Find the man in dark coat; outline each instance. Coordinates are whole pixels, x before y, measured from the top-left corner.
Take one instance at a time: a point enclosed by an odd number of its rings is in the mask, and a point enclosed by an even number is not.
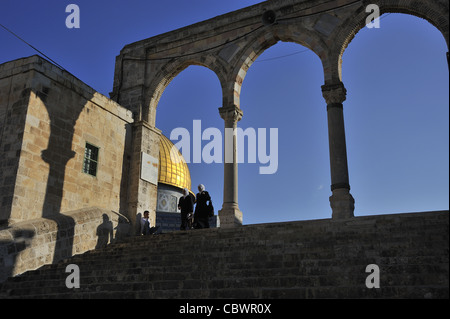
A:
[[[179,198],[178,208],[180,209],[181,213],[181,223],[180,230],[186,230],[186,226],[190,227],[188,221],[189,214],[192,219],[193,208],[193,204],[194,202],[187,188],[186,187],[183,191],[183,196]]]
[[[194,216],[195,228],[198,229],[205,228],[209,228],[209,208],[206,202],[210,201],[211,203],[211,198],[209,194],[205,189],[204,185],[200,184],[198,187],[199,192],[196,197],[196,204]]]

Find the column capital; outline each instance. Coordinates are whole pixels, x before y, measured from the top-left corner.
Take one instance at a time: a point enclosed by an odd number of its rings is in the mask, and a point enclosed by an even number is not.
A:
[[[338,82],[340,83],[331,84],[327,84],[322,86],[322,92],[323,96],[326,101],[327,105],[334,104],[342,104],[346,99],[346,90],[342,82]]]
[[[243,111],[238,107],[234,105],[230,107],[223,107],[219,108],[219,112],[222,119],[227,123],[236,123],[241,120],[243,115]]]

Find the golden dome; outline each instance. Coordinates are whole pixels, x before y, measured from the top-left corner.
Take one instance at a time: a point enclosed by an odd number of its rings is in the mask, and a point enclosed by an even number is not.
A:
[[[161,134],[160,139],[159,165],[158,170],[158,182],[166,184],[177,187],[182,189],[187,188],[190,192],[191,188],[191,179],[189,170],[186,162],[183,157],[181,153],[167,137]]]

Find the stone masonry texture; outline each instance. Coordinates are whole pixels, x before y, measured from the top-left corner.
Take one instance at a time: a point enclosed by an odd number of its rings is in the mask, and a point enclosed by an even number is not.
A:
[[[449,2],[445,0],[377,0],[365,1],[343,0],[271,0],[125,46],[116,58],[113,89],[109,99],[66,72],[37,55],[0,64],[0,283],[0,297],[135,298],[448,298],[448,212],[438,212],[362,217],[353,217],[354,200],[349,190],[343,115],[347,93],[342,78],[342,55],[356,33],[364,27],[367,15],[365,8],[369,3],[378,5],[381,12],[406,13],[425,19],[438,29],[449,44]],[[140,179],[142,152],[157,158],[161,131],[155,127],[156,111],[159,100],[170,81],[191,64],[203,66],[216,73],[222,88],[223,101],[218,113],[238,115],[230,125],[235,125],[243,115],[240,103],[241,86],[248,70],[257,57],[279,41],[296,42],[313,51],[319,58],[323,67],[324,112],[328,113],[332,186],[331,206],[333,218],[324,220],[242,226],[242,216],[237,203],[237,193],[237,165],[227,168],[224,197],[233,198],[223,210],[222,228],[184,232],[145,237],[127,238],[136,223],[136,214],[149,209],[152,220],[156,220],[157,186]],[[79,264],[82,272],[82,289],[68,292],[64,284],[65,267],[69,262]],[[95,177],[83,172],[86,142],[99,149],[98,166]],[[367,264],[377,264],[381,268],[381,289],[367,289],[364,284]],[[276,24],[263,24],[262,17],[269,9],[276,15]],[[204,254],[192,254],[192,244],[203,248]]]
[[[160,235],[132,237],[97,250],[85,253],[13,278],[0,285],[0,298],[167,298],[195,299],[200,298],[233,298],[237,299],[258,298],[270,299],[329,298],[449,298],[449,218],[448,211],[359,217],[343,220],[329,219],[243,226],[238,228],[220,228],[168,233]],[[68,274],[64,271],[69,264],[76,264],[80,270],[80,288],[70,289],[64,284]],[[380,288],[368,288],[366,266],[376,264],[380,270]]]

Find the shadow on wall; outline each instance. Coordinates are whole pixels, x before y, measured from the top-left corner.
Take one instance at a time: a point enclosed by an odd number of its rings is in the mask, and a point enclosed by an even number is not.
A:
[[[53,259],[53,263],[65,258],[72,256],[72,252],[75,222],[71,217],[61,214],[61,206],[63,195],[65,173],[67,162],[77,154],[72,149],[73,138],[77,119],[84,108],[93,95],[85,91],[86,95],[81,96],[73,92],[69,92],[74,96],[66,97],[71,102],[69,106],[62,107],[60,93],[44,86],[35,92],[42,102],[47,110],[50,121],[50,133],[47,150],[42,150],[41,157],[49,166],[49,171],[46,189],[42,211],[42,217],[57,222],[58,227],[57,236]],[[59,231],[60,226],[59,222],[61,222],[66,226],[64,231]]]
[[[127,218],[122,215],[113,211],[111,212],[118,215],[117,225],[114,229],[113,223],[107,214],[102,215],[103,222],[97,227],[96,233],[97,239],[97,243],[94,249],[98,249],[106,247],[109,243],[119,242],[126,238],[130,236],[130,222]],[[114,231],[115,229],[115,237],[114,235]]]
[[[39,170],[28,176],[31,169],[27,167],[20,173],[32,179],[39,179],[40,187],[33,190],[35,204],[27,197],[26,186],[22,185],[26,193],[19,197],[18,208],[32,211],[29,216],[15,220],[12,215],[12,195],[5,199],[0,198],[2,206],[0,222],[0,278],[16,274],[24,268],[23,264],[34,263],[25,266],[25,270],[34,269],[43,264],[55,263],[87,249],[101,248],[111,242],[121,240],[129,235],[129,218],[118,213],[100,209],[86,214],[74,210],[80,206],[67,209],[76,198],[69,197],[71,186],[77,185],[76,174],[72,174],[74,169],[78,169],[85,155],[81,145],[83,137],[78,135],[76,125],[83,111],[89,112],[88,106],[90,102],[96,103],[95,90],[85,87],[83,83],[53,66],[39,57],[33,56],[23,62],[32,65],[27,67],[39,71],[26,76],[30,81],[21,83],[20,101],[13,105],[7,116],[17,116],[8,120],[12,126],[22,126],[22,135],[28,125],[27,137],[14,133],[20,141],[16,143],[21,148],[14,152],[18,158],[16,167],[22,159],[40,163],[39,158],[48,165],[38,164],[45,169]],[[122,174],[120,186],[120,211],[126,212],[129,155],[127,151],[131,144],[131,125],[125,120],[125,151],[123,157]],[[15,187],[18,170],[8,169],[8,175],[1,175],[8,178],[8,186]],[[21,227],[29,227],[34,230],[28,233],[15,231]],[[75,157],[77,161],[76,168],[69,161]],[[18,211],[17,216],[21,217],[20,213],[26,215],[27,211]],[[13,127],[4,134],[12,134]],[[92,192],[92,196],[100,195]],[[23,263],[24,257],[28,261]],[[84,223],[90,224],[85,227]]]
[[[96,92],[84,90],[82,95],[70,90],[64,98],[70,103],[65,107],[61,107],[60,92],[54,92],[49,88],[43,87],[37,94],[47,110],[50,120],[50,133],[47,149],[41,152],[41,157],[49,166],[49,171],[44,201],[42,209],[42,217],[64,224],[65,232],[58,231],[53,259],[53,263],[66,258],[72,256],[75,221],[69,216],[61,214],[61,208],[67,163],[77,155],[72,149],[76,123],[81,113]],[[120,188],[119,211],[126,211],[127,203],[127,193],[129,161],[129,150],[132,144],[131,135],[131,128],[130,124],[125,124],[125,131],[124,150]],[[109,242],[113,242],[113,235],[112,224],[107,215],[103,215],[103,222],[97,230],[98,242],[96,247],[103,247]],[[130,220],[119,213],[113,212],[119,216],[119,222],[116,231],[116,241],[129,235],[125,232],[130,229],[127,225]]]
[[[21,151],[25,129],[26,116],[30,98],[31,88],[23,88],[19,83],[15,83],[14,78],[9,78],[8,103],[2,103],[0,106],[0,117],[3,117],[0,127],[0,182],[1,186],[0,199],[0,228],[4,228],[8,226],[10,221],[12,206],[13,208],[14,195],[19,167],[19,158]],[[5,94],[4,90],[0,94]]]
[[[132,124],[125,124],[125,139],[123,156],[122,161],[122,168],[120,186],[120,193],[119,212],[128,212],[128,190],[130,163],[131,158],[130,153],[131,155],[132,139]]]
[[[31,241],[35,234],[33,230],[13,230],[12,233],[12,238],[8,240],[0,238],[0,282],[13,275],[14,268],[16,264],[16,259],[19,253],[30,247]]]
[[[95,247],[95,249],[103,248],[107,246],[107,244],[113,242],[114,237],[113,234],[113,224],[108,215],[104,214],[102,215],[103,221],[97,228],[96,234],[98,238],[97,243]]]
[[[52,223],[47,219],[37,219],[27,222],[22,222],[0,230],[0,282],[27,271],[36,269],[46,264],[51,264],[54,257],[55,244],[62,245],[59,250],[63,250],[65,245],[74,241],[74,246],[64,248],[77,254],[81,254],[87,251],[104,248],[109,244],[119,242],[130,235],[130,221],[124,216],[115,212],[93,207],[70,212],[64,216],[54,216]],[[70,223],[64,223],[68,220],[72,220],[76,225],[75,238],[67,238],[75,230]],[[55,230],[60,233],[56,242]]]

